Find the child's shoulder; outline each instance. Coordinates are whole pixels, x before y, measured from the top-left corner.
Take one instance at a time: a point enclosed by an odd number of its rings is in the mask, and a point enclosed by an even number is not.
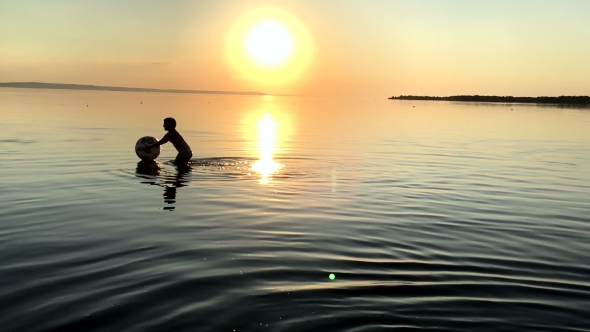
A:
[[[168,131],[169,138],[170,137],[172,139],[177,139],[182,138],[182,135],[175,129]]]

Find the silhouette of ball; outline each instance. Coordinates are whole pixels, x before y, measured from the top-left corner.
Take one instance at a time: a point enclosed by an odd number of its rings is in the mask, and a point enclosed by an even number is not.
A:
[[[161,151],[161,146],[155,147],[156,148],[151,148],[149,152],[145,151],[145,147],[153,144],[159,141],[155,138],[150,136],[141,137],[137,142],[135,147],[135,151],[138,157],[143,160],[152,160],[156,159],[159,155]]]

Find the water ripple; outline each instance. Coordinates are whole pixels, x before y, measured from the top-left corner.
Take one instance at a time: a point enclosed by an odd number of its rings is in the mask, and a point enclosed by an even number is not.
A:
[[[22,129],[27,136],[8,131],[7,137],[26,137],[32,140],[0,140],[24,155],[16,159],[9,150],[3,152],[0,222],[0,325],[3,331],[341,331],[590,331],[590,260],[590,186],[588,137],[551,127],[557,120],[580,129],[584,114],[538,114],[535,108],[521,111],[522,119],[504,118],[492,106],[455,105],[440,114],[461,113],[461,117],[436,121],[419,114],[427,109],[423,106],[411,114],[389,104],[360,120],[346,112],[326,123],[290,128],[294,133],[282,155],[272,157],[283,166],[265,183],[253,169],[255,144],[242,123],[209,132],[185,122],[186,132],[200,137],[193,158],[189,170],[173,166],[174,149],[164,150],[157,163],[138,163],[132,149],[134,138],[150,131],[130,125],[129,131],[108,130],[124,125],[102,121],[72,120],[57,132],[47,124]],[[474,129],[463,124],[476,113],[508,126],[512,131],[482,122]],[[545,118],[542,135],[534,136],[527,129]],[[81,91],[70,104],[86,105]],[[173,97],[192,101],[179,109],[194,109],[193,97]],[[210,112],[211,121],[225,123],[227,119]],[[521,120],[520,131],[508,125]],[[327,114],[318,105],[312,114]],[[138,110],[129,121],[146,115]]]

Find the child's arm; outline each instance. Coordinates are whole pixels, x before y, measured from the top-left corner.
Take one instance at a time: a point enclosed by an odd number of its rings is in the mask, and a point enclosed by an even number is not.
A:
[[[170,141],[169,134],[170,133],[166,133],[163,138],[159,141],[151,145],[148,145],[144,147],[144,150],[148,152],[149,153],[150,148],[154,148],[164,144]]]

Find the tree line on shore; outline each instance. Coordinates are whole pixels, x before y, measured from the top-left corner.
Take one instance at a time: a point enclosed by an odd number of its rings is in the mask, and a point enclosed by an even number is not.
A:
[[[449,101],[472,102],[489,102],[512,103],[535,103],[558,104],[590,104],[590,96],[565,96],[551,97],[547,96],[533,97],[496,96],[474,95],[462,95],[442,97],[432,96],[423,96],[401,95],[399,96],[393,96],[387,99],[410,100],[434,100]]]

